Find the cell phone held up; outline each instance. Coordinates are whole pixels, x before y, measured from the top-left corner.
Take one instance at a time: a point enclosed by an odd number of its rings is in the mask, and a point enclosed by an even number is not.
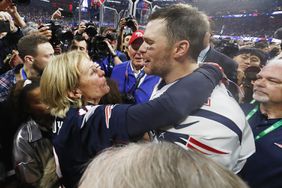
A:
[[[0,32],[10,32],[11,30],[10,29],[10,25],[9,21],[6,21],[0,20]]]

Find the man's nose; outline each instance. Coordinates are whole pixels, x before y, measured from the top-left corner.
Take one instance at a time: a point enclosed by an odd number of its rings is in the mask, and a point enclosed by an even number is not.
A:
[[[250,62],[250,58],[248,58],[244,60],[244,62],[246,65],[250,65],[251,61]]]
[[[139,50],[140,53],[146,53],[148,45],[145,41],[144,41],[140,47]]]
[[[254,82],[254,86],[263,87],[265,86],[265,81],[267,81],[263,78],[259,79],[258,79]]]
[[[102,69],[98,69],[98,75],[101,77],[105,75],[105,73]]]

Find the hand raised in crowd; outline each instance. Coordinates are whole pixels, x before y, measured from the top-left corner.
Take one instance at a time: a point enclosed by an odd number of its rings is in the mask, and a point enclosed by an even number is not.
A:
[[[125,26],[129,26],[126,24],[128,24],[126,20],[126,18],[122,18],[119,23],[119,26],[120,30],[123,30]],[[133,19],[129,19],[133,22],[133,26],[132,24],[131,28],[133,32],[137,30],[138,30],[138,24],[137,20],[132,18]]]
[[[11,56],[9,63],[11,67],[14,67],[18,65],[18,64],[22,64],[23,62],[19,55],[19,52],[17,50],[13,50]]]
[[[17,12],[18,14],[17,7],[14,5],[10,5],[12,6],[7,7],[6,11],[12,16],[14,16]]]
[[[81,23],[80,23],[78,28],[78,32],[81,34],[85,31],[86,27],[85,23],[83,22]]]
[[[12,32],[16,32],[17,30],[17,29],[11,16],[8,12],[0,11],[0,20],[3,21],[9,21],[10,27],[10,31]]]
[[[111,55],[116,56],[115,50],[114,49],[110,43],[111,42],[107,39],[104,40],[104,41],[107,45],[109,49]]]
[[[125,18],[121,18],[120,22],[119,23],[119,28],[122,29],[126,26],[126,22]]]
[[[16,5],[12,4],[11,6],[7,7],[6,11],[11,15],[16,25],[21,28],[24,28],[26,25],[25,21],[24,21],[18,12],[17,9]]]
[[[51,39],[52,35],[52,31],[51,31],[49,26],[43,25],[42,26],[41,25],[36,33],[43,36],[48,37],[46,38]]]
[[[61,11],[64,9],[59,8],[52,14],[51,19],[52,20],[54,20],[63,18]]]
[[[82,34],[82,36],[86,41],[90,38],[88,34],[85,32]]]

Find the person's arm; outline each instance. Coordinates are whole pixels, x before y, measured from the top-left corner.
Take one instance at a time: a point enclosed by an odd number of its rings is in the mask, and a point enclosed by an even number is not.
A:
[[[36,186],[40,179],[43,174],[42,173],[42,169],[41,165],[36,159],[36,152],[33,147],[29,143],[27,138],[24,138],[23,134],[27,134],[27,127],[24,127],[19,131],[14,140],[13,152],[14,162],[16,173],[19,179],[22,183]]]
[[[14,5],[11,6],[7,9],[8,13],[12,16],[15,23],[15,25],[16,25],[21,28],[23,28],[27,26],[25,22],[19,14],[17,10],[17,7]]]
[[[113,48],[109,42],[110,41],[105,40],[106,43],[108,47],[110,54],[113,58],[113,62],[115,65],[119,64],[123,63],[122,62],[118,56],[116,52]]]
[[[170,125],[176,124],[182,120],[195,110],[199,109],[207,100],[211,94],[213,90],[222,78],[222,73],[219,68],[213,65],[207,64],[203,64],[202,67],[196,70],[191,74],[181,79],[176,83],[169,88],[166,92],[159,97],[153,100],[146,103],[132,106],[128,108],[127,115],[126,124],[128,131],[129,137],[138,137],[143,134],[147,131],[156,129]]]

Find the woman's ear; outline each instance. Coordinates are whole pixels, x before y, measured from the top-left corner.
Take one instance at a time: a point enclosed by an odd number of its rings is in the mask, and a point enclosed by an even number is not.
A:
[[[77,99],[81,99],[82,97],[81,91],[79,89],[75,89],[71,91],[68,91],[68,97],[75,100]]]

